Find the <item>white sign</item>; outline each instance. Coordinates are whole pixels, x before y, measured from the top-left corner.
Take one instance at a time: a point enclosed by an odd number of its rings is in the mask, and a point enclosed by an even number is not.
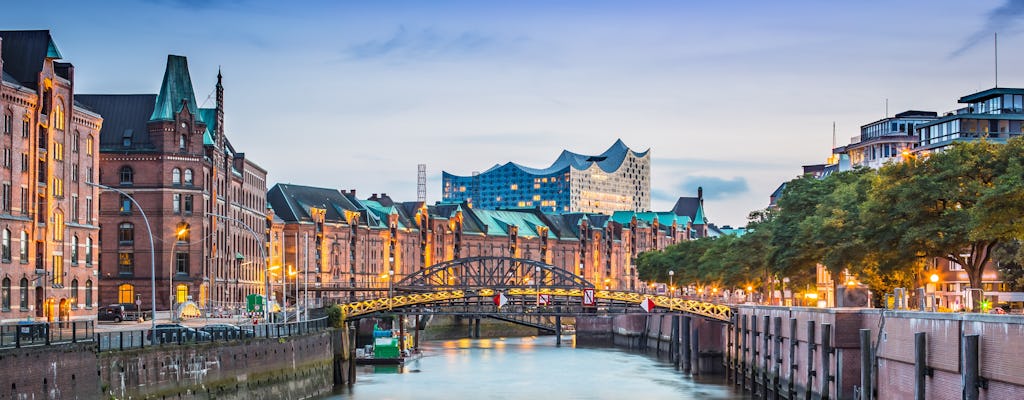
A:
[[[550,295],[548,294],[539,294],[538,297],[538,305],[542,305],[542,306],[551,304],[550,303]]]
[[[592,307],[596,305],[595,298],[595,290],[592,288],[584,288],[583,291],[582,305],[588,307]]]
[[[494,296],[493,301],[494,303],[499,309],[508,303],[508,298],[501,293],[498,293],[498,294]]]

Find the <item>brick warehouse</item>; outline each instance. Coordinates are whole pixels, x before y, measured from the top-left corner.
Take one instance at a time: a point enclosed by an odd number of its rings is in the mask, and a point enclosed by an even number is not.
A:
[[[288,184],[278,184],[270,189],[267,198],[273,210],[273,254],[271,264],[282,266],[289,271],[288,296],[295,296],[292,284],[304,285],[308,276],[309,286],[368,287],[388,287],[388,270],[393,270],[396,281],[431,265],[461,257],[490,256],[510,256],[543,261],[583,277],[596,285],[618,290],[637,290],[639,284],[632,259],[641,252],[664,247],[691,238],[691,218],[668,212],[618,212],[613,215],[579,213],[549,214],[536,209],[484,210],[469,208],[466,203],[426,205],[422,202],[395,202],[385,194],[374,194],[366,200],[357,199],[356,192]],[[347,300],[356,297],[356,292],[325,292],[324,296]]]
[[[0,70],[3,74],[0,89],[0,113],[4,121],[0,129],[0,139],[3,143],[0,198],[0,300],[0,321],[22,320],[31,317],[52,321],[91,317],[97,298],[94,289],[97,285],[95,255],[98,245],[97,203],[98,191],[84,182],[92,180],[98,165],[96,138],[101,128],[102,118],[74,101],[75,72],[73,64],[56,61],[63,58],[48,30],[32,31],[0,31]]]
[[[107,122],[100,132],[100,183],[130,193],[146,213],[153,230],[156,282],[156,308],[162,310],[189,302],[200,307],[230,307],[239,305],[249,293],[261,293],[265,261],[260,240],[236,223],[207,214],[216,214],[240,221],[255,229],[262,229],[266,213],[266,171],[235,149],[224,133],[224,91],[221,73],[217,74],[215,108],[200,108],[196,101],[186,58],[169,54],[159,94],[126,95],[118,94],[79,95],[75,99],[106,117]],[[102,230],[100,301],[105,303],[142,301],[144,310],[150,302],[150,249],[144,219],[127,198],[113,191],[104,191],[101,198],[99,219]]]

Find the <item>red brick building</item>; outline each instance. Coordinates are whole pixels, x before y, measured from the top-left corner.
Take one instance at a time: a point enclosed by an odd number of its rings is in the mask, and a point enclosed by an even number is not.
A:
[[[385,194],[374,194],[367,200],[358,199],[355,192],[288,184],[277,184],[268,191],[267,199],[273,210],[275,223],[272,232],[280,232],[283,242],[272,246],[282,245],[280,265],[290,271],[288,304],[294,304],[294,284],[304,287],[308,275],[310,287],[387,287],[389,278],[397,281],[410,274],[444,261],[479,256],[510,256],[543,261],[583,277],[595,285],[617,290],[640,290],[633,262],[636,254],[649,249],[661,249],[671,244],[691,238],[689,218],[669,213],[617,213],[613,216],[581,213],[548,214],[535,209],[498,210],[481,210],[469,208],[466,204],[445,204],[429,205],[419,202],[396,203]],[[357,297],[360,293],[340,291],[324,292],[323,296],[347,300]],[[281,289],[274,289],[279,299]]]
[[[104,190],[100,203],[100,223],[102,227],[100,298],[102,303],[141,301],[145,310],[150,307],[152,270],[156,278],[156,309],[162,310],[191,301],[200,307],[228,307],[240,305],[246,294],[263,292],[261,282],[264,263],[261,234],[265,218],[266,172],[231,145],[224,131],[224,89],[218,72],[215,108],[200,108],[196,102],[186,57],[169,55],[159,94],[125,95],[78,95],[75,99],[104,116],[107,122],[100,133],[100,183],[128,193],[139,203],[140,210],[125,196],[111,190]],[[143,211],[152,229],[155,265],[150,263],[151,251]],[[254,236],[245,225],[259,234]]]
[[[73,65],[59,61],[62,57],[49,32],[43,31],[0,31],[0,115],[3,121],[0,130],[3,153],[0,169],[0,321],[23,320],[31,317],[44,320],[63,320],[92,317],[92,307],[97,306],[95,253],[98,246],[97,203],[98,191],[84,182],[91,181],[98,164],[96,137],[101,129],[102,117],[73,101],[75,76]]]

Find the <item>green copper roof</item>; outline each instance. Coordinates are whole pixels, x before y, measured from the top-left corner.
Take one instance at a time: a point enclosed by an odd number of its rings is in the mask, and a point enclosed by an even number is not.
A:
[[[510,226],[518,226],[518,236],[523,237],[539,237],[538,227],[548,225],[535,215],[527,212],[486,210],[473,209],[473,213],[487,228],[487,235],[500,235],[505,236],[509,235]],[[553,239],[557,238],[549,228],[547,235],[548,237]]]
[[[703,206],[702,202],[701,202],[698,207],[694,218],[693,224],[696,225],[702,225],[706,224],[704,215]]]
[[[213,140],[214,132],[216,128],[216,109],[206,108],[200,108],[198,116],[200,120],[205,123],[206,127],[203,138],[204,145],[213,145],[215,144]]]
[[[52,37],[49,41],[47,48],[47,53],[46,57],[54,59],[61,59],[63,58],[52,39]]]
[[[167,64],[160,91],[157,98],[153,113],[150,119],[151,121],[164,120],[173,120],[175,115],[181,111],[183,100],[187,105],[189,113],[193,115],[197,115],[197,107],[187,63],[187,58],[182,56],[168,55]]]

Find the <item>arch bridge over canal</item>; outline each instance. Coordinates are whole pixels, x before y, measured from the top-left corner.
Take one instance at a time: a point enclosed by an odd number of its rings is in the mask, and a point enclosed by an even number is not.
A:
[[[579,276],[541,261],[506,257],[472,257],[443,262],[409,275],[394,284],[388,296],[340,304],[344,319],[358,319],[382,314],[487,316],[500,318],[504,316],[514,319],[521,316],[563,316],[637,313],[641,302],[649,298],[656,307],[652,312],[678,312],[730,323],[734,312],[730,306],[693,300],[625,291],[603,290]],[[502,308],[495,305],[494,297],[500,294],[506,298],[507,302]],[[540,295],[547,295],[548,303],[541,305],[539,301]]]

